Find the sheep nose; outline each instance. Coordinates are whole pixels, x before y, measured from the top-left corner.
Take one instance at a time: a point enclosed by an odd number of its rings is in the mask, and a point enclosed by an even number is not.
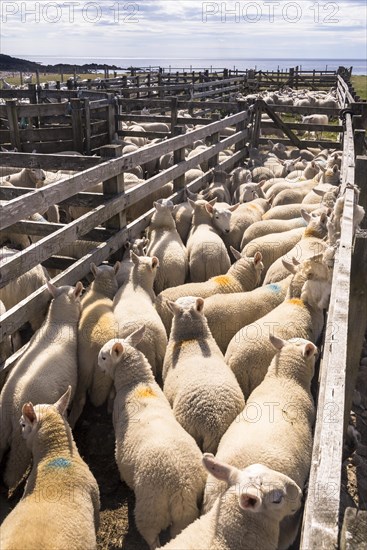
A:
[[[226,233],[230,233],[228,232],[231,230],[227,229],[225,231]]]

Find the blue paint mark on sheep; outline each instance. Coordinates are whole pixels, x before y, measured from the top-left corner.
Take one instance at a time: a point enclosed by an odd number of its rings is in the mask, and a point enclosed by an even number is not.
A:
[[[52,460],[47,464],[47,468],[67,468],[71,466],[71,461],[68,459],[60,457]]]
[[[273,283],[268,285],[269,290],[275,293],[275,294],[279,294],[281,290],[281,286]]]

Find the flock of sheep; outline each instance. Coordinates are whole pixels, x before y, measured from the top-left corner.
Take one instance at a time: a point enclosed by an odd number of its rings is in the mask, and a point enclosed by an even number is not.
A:
[[[127,212],[132,220],[154,202],[154,212],[144,237],[128,244],[120,263],[90,267],[94,280],[83,294],[83,285],[55,287],[43,266],[37,266],[0,290],[0,305],[3,312],[46,283],[51,299],[47,314],[40,310],[30,321],[34,333],[29,344],[11,371],[0,394],[0,460],[5,464],[3,482],[13,490],[30,471],[22,499],[5,519],[0,530],[1,550],[38,549],[95,549],[99,518],[99,491],[97,483],[74,443],[72,431],[82,412],[88,396],[94,406],[105,404],[113,416],[116,444],[115,458],[121,478],[135,493],[135,522],[138,530],[152,550],[160,546],[160,536],[168,527],[171,540],[162,547],[181,550],[258,548],[264,550],[289,548],[296,538],[300,523],[303,495],[310,468],[315,407],[310,387],[330,293],[334,256],[340,235],[344,198],[340,193],[341,156],[338,151],[300,150],[269,141],[267,147],[250,149],[248,165],[230,171],[213,170],[211,184],[197,193],[187,190],[184,202],[175,205],[167,198],[172,192],[172,184]],[[55,175],[36,168],[2,176],[1,185],[37,187],[49,184]],[[126,188],[134,187],[156,170],[163,170],[174,162],[171,154],[125,175]],[[0,233],[3,259],[28,246],[34,237],[11,233],[11,228]],[[4,359],[23,343],[18,333],[0,343],[0,357]],[[126,138],[123,143],[125,153],[147,145],[145,138]],[[209,169],[203,164],[185,174],[186,185]],[[35,219],[61,219],[57,206],[49,212],[38,214]],[[80,208],[61,213],[72,220],[86,212]],[[355,229],[364,216],[363,208],[355,204]],[[208,146],[199,141],[187,154],[188,158]],[[220,154],[219,162],[234,153],[231,149]],[[66,253],[79,252],[72,243]]]

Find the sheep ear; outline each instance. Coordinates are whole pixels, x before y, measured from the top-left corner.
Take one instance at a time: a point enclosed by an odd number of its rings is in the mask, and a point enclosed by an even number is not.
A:
[[[320,164],[319,167],[320,171],[324,173],[326,172],[326,168],[324,167]]]
[[[337,173],[338,169],[338,166],[336,165],[334,165],[333,170],[334,173]]]
[[[254,262],[255,267],[256,266],[260,263],[262,259],[262,255],[260,251],[257,251],[254,256],[253,258]]]
[[[217,201],[217,197],[216,197],[207,203],[210,204],[208,205],[214,206]]]
[[[327,216],[326,212],[323,212],[320,217],[320,221],[323,223],[325,223],[326,219],[327,221]]]
[[[300,264],[300,263],[293,255],[292,260],[292,262],[294,266],[299,266]]]
[[[262,187],[267,181],[268,180],[265,179],[261,180],[258,184],[257,183],[258,187]]]
[[[237,204],[233,205],[229,208],[227,209],[231,212],[233,212],[239,207],[240,203],[235,203]]]
[[[139,265],[139,258],[131,249],[130,252],[130,258],[134,264],[135,265]]]
[[[229,465],[216,459],[213,454],[209,453],[204,453],[202,460],[204,466],[210,474],[212,474],[216,479],[228,482],[235,476],[233,475],[238,473],[238,470],[232,466]]]
[[[154,255],[151,259],[151,265],[152,269],[159,267],[159,259],[155,256]]]
[[[210,202],[207,204],[205,204],[205,208],[208,213],[211,214],[213,213],[214,209],[212,205],[211,206]]]
[[[71,397],[71,392],[72,388],[69,384],[67,391],[53,404],[61,415],[65,415],[65,413],[69,405],[69,404]]]
[[[201,298],[197,298],[196,301],[196,309],[198,312],[202,312],[204,307],[204,300]]]
[[[295,266],[289,262],[285,261],[287,260],[282,259],[283,266],[291,273],[293,274],[297,273],[297,270]]]
[[[272,344],[277,350],[281,350],[287,343],[287,341],[270,334],[269,337],[269,339]]]
[[[145,324],[143,324],[143,325],[133,332],[127,337],[124,340],[126,343],[134,347],[135,347],[139,344],[143,337],[146,329]]]
[[[22,410],[22,414],[24,418],[29,424],[33,425],[33,423],[37,420],[33,405],[31,402],[30,402],[23,404]]]
[[[54,299],[55,298],[59,295],[59,289],[55,286],[49,281],[46,282],[48,290]]]
[[[74,298],[76,299],[80,298],[80,296],[84,288],[82,283],[79,280],[76,284],[74,291]]]
[[[121,264],[118,260],[114,265],[114,267],[113,267],[115,275],[117,274],[121,266]]]
[[[303,357],[307,358],[311,358],[317,351],[317,347],[311,342],[308,342],[308,343],[304,345],[302,352],[303,353]]]
[[[168,308],[172,313],[174,315],[175,313],[179,313],[181,311],[181,307],[173,301],[167,299],[166,304]]]
[[[112,354],[116,360],[117,359],[120,358],[123,353],[124,349],[122,344],[120,342],[116,342],[112,347]]]
[[[241,492],[241,493],[239,497],[239,506],[244,510],[255,512],[257,512],[261,506],[261,501],[259,497],[251,492],[252,493],[248,493],[245,491]]]
[[[314,187],[313,192],[319,196],[323,197],[326,192],[325,190],[315,188]]]
[[[230,250],[232,253],[236,261],[237,260],[238,260],[242,258],[242,257],[241,253],[231,246],[230,245]]]
[[[195,208],[195,203],[196,205],[195,201],[188,197],[188,202],[192,208]]]
[[[99,269],[96,265],[96,264],[92,262],[90,265],[90,270],[94,277],[96,278],[97,275],[99,271]]]
[[[197,199],[196,198],[196,194],[190,191],[190,189],[186,188],[185,188],[185,190],[188,201],[193,200]]]
[[[309,223],[311,219],[311,215],[303,209],[301,209],[301,215],[306,222]]]

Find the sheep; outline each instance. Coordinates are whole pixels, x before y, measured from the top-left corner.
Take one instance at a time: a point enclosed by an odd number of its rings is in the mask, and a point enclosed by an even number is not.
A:
[[[317,355],[317,348],[311,341],[298,337],[287,341],[270,335],[268,344],[272,347],[274,356],[260,385],[254,389],[249,397],[245,408],[233,422],[220,442],[216,456],[218,460],[227,462],[238,468],[244,468],[254,463],[259,462],[291,478],[302,490],[308,477],[311,462],[312,446],[312,430],[315,419],[315,408],[311,390],[311,382],[314,375],[314,368]],[[293,543],[297,533],[300,518],[298,514],[292,517],[287,517],[281,525],[278,548],[287,548]],[[204,500],[204,511],[208,511],[214,503],[218,493],[224,490],[223,484],[216,484],[212,476],[208,476]],[[252,419],[254,408],[257,412],[256,422]]]
[[[319,166],[322,173],[322,175],[320,179],[320,183],[327,183],[336,185],[340,183],[340,178],[341,174],[337,163],[330,168],[324,168],[323,166]]]
[[[237,204],[227,209],[216,209],[214,205],[216,199],[210,202],[203,200],[199,200],[195,202],[189,199],[189,202],[193,209],[192,225],[187,243],[187,248],[189,263],[189,268],[190,278],[192,282],[203,282],[212,277],[226,273],[231,265],[230,259],[225,245],[222,239],[219,235],[219,232],[228,232],[230,229],[230,223],[232,212],[237,208]]]
[[[229,182],[230,176],[225,171],[219,170],[213,170],[213,181],[203,194],[203,198],[209,202],[215,198],[216,198],[218,202],[225,202],[231,205],[231,195],[229,189]]]
[[[186,172],[185,173],[185,185],[188,185],[198,178],[204,175],[204,173],[201,169],[193,168],[194,169],[190,169]]]
[[[302,201],[303,204],[319,204],[322,202],[326,206],[331,207],[332,208],[339,193],[339,188],[331,184],[319,184],[311,190],[304,198]]]
[[[244,203],[249,202],[255,199],[260,198],[265,198],[265,195],[261,186],[265,183],[265,179],[257,183],[250,182],[241,184],[236,190],[233,195],[234,202]]]
[[[114,267],[103,265],[98,267],[93,263],[89,266],[95,279],[81,300],[81,314],[78,327],[78,381],[69,420],[70,426],[74,427],[85,405],[87,391],[93,405],[98,407],[105,402],[110,392],[112,383],[109,377],[103,375],[98,366],[98,354],[102,346],[108,341],[117,336],[117,324],[112,310],[113,306],[113,298],[118,288],[116,276],[121,263],[116,262]]]
[[[266,285],[247,292],[233,293],[224,295],[216,294],[205,299],[204,308],[204,313],[207,319],[210,330],[222,353],[226,352],[229,342],[241,328],[252,323],[269,312],[284,301],[291,277],[290,276],[276,284]]]
[[[243,258],[239,252],[232,249],[232,253],[234,254],[237,261],[231,266],[226,275],[214,277],[205,282],[199,283],[188,283],[173,288],[167,289],[158,295],[155,302],[155,306],[162,320],[168,335],[170,333],[172,318],[172,313],[167,304],[168,300],[174,301],[181,297],[190,296],[200,296],[204,299],[215,294],[225,294],[253,290],[259,282],[263,267],[261,253],[255,254],[253,258]]]
[[[319,216],[314,217],[302,210],[301,212],[302,216],[308,223],[302,237],[296,245],[281,257],[274,261],[266,273],[264,280],[264,284],[275,283],[286,277],[288,273],[282,262],[282,259],[292,258],[294,256],[300,263],[305,259],[321,253],[325,250],[326,246],[324,239],[327,235],[327,226],[328,218],[326,213],[323,213]]]
[[[123,338],[131,332],[132,328],[138,324],[145,324],[146,327],[144,335],[137,348],[144,353],[153,369],[153,373],[156,374],[159,380],[167,343],[167,338],[165,328],[162,323],[161,319],[153,305],[155,294],[153,290],[153,285],[159,263],[158,257],[137,256],[132,250],[130,253],[134,265],[128,278],[119,289],[116,294],[113,301],[113,310],[118,326],[118,337]]]
[[[260,464],[253,464],[241,470],[229,464],[220,461],[209,453],[204,453],[203,458],[203,464],[211,475],[217,479],[226,483],[226,491],[218,498],[210,511],[198,519],[173,540],[161,548],[165,550],[208,550],[228,550],[249,549],[276,550],[279,537],[280,528],[279,524],[285,517],[296,513],[301,506],[302,491],[291,478]]]
[[[199,504],[205,482],[205,475],[201,465],[201,453],[194,440],[180,425],[175,418],[167,399],[154,379],[151,367],[146,358],[136,347],[144,333],[144,325],[124,339],[111,340],[101,348],[98,359],[99,367],[113,379],[116,395],[114,402],[113,419],[116,442],[115,456],[121,478],[135,493],[135,519],[137,528],[152,550],[160,546],[159,533],[169,526],[172,538],[199,516]]]
[[[194,209],[188,201],[186,201],[176,205],[175,206],[172,214],[176,224],[176,228],[179,234],[184,245],[187,245],[187,240],[191,227],[193,211]],[[186,193],[185,192],[186,196],[193,197],[192,200],[197,200],[197,194],[190,193],[189,190],[185,189]]]
[[[316,343],[321,333],[324,321],[323,309],[327,307],[331,285],[327,266],[320,263],[319,258],[306,260],[296,267],[285,262],[288,267],[294,275],[289,287],[285,301],[270,312],[250,325],[244,327],[233,337],[228,346],[225,356],[226,361],[235,374],[246,399],[255,388],[260,384],[263,379],[269,364],[274,355],[274,349],[268,341],[268,334],[272,333],[277,336],[287,339],[297,337],[308,339]],[[313,279],[309,289],[321,284],[325,291],[325,295],[317,303],[313,303],[313,296],[318,293],[309,291],[306,295],[303,288],[308,278]]]
[[[301,215],[301,209],[308,213],[317,213],[320,209],[320,205],[314,204],[295,203],[288,205],[284,205],[273,207],[262,215],[262,220],[289,220],[295,218],[299,218]],[[326,208],[321,207],[321,211],[326,211]]]
[[[307,181],[302,185],[298,185],[293,188],[287,189],[280,192],[276,195],[272,202],[272,208],[283,205],[292,204],[297,204],[301,203],[306,195],[314,188],[317,183],[313,180]]]
[[[163,391],[173,409],[175,417],[183,427],[196,441],[199,447],[205,452],[215,452],[222,436],[244,406],[243,395],[234,375],[225,363],[224,358],[210,331],[207,321],[203,312],[204,300],[199,297],[184,297],[173,302],[169,301],[167,305],[173,314],[172,326],[163,365]]]
[[[232,196],[233,196],[238,187],[243,184],[252,182],[252,175],[250,169],[239,167],[232,170],[230,177],[230,184],[229,189]]]
[[[6,449],[10,446],[10,451],[4,474],[4,481],[9,488],[13,488],[21,479],[29,464],[30,455],[21,439],[18,423],[22,404],[27,398],[36,403],[46,403],[58,398],[65,392],[70,383],[74,389],[77,383],[77,329],[80,313],[80,296],[84,286],[79,281],[75,287],[65,286],[57,288],[47,281],[48,289],[53,298],[45,321],[40,329],[33,335],[28,347],[12,369],[6,381],[0,396],[0,461]]]
[[[35,168],[24,168],[20,171],[14,174],[7,176],[1,180],[0,184],[1,186],[3,181],[6,181],[17,187],[21,187],[34,188],[43,187],[46,177],[45,173],[42,169],[34,167]]]
[[[116,278],[119,289],[129,277],[131,271],[134,265],[134,264],[130,257],[130,253],[131,249],[137,256],[146,256],[147,248],[149,244],[149,239],[144,237],[140,239],[138,238],[130,242],[125,243],[124,247],[125,249],[121,263],[120,261],[120,266],[116,274]]]
[[[151,219],[147,234],[149,239],[149,244],[147,248],[147,256],[156,256],[159,260],[160,269],[158,271],[154,283],[154,290],[157,295],[166,288],[179,285],[185,283],[188,271],[188,261],[187,252],[177,231],[175,223],[172,214],[174,207],[173,203],[169,201],[166,205],[159,202],[154,202],[155,211]]]
[[[248,227],[244,233],[242,238],[241,245],[240,249],[243,250],[246,245],[254,239],[258,238],[262,236],[274,233],[281,233],[285,231],[307,226],[307,222],[301,217],[288,220],[277,220],[273,219],[269,220],[262,220],[254,223]]]
[[[25,273],[7,283],[4,287],[0,288],[0,299],[4,304],[7,311],[16,305],[21,301],[46,284],[49,279],[47,271],[41,265],[37,265]],[[33,331],[36,331],[42,324],[44,320],[46,308],[41,308],[32,314],[29,319],[29,322]],[[20,252],[5,246],[0,249],[0,257],[2,262],[12,258],[14,255]]]
[[[264,213],[271,207],[267,200],[259,198],[247,203],[240,205],[231,216],[229,232],[224,235],[224,241],[228,248],[231,246],[237,250],[241,247],[240,246],[244,231],[253,223],[262,219]]]
[[[139,124],[145,131],[150,132],[156,132],[169,133],[170,131],[169,127],[167,124],[160,122],[143,122]]]
[[[289,251],[293,249],[301,239],[305,231],[304,227],[300,227],[280,233],[268,234],[250,241],[244,248],[241,253],[244,256],[252,257],[259,249],[262,255],[262,260],[264,267],[262,274],[263,279],[272,264],[279,258],[286,255]]]
[[[26,485],[22,499],[5,519],[0,528],[0,545],[3,550],[52,548],[56,550],[87,548],[91,550],[97,548],[96,535],[99,525],[99,490],[96,480],[86,464],[80,456],[65,416],[71,394],[71,386],[53,405],[39,404],[35,406],[30,402],[23,403],[21,420],[22,435],[33,457],[31,472]]]

